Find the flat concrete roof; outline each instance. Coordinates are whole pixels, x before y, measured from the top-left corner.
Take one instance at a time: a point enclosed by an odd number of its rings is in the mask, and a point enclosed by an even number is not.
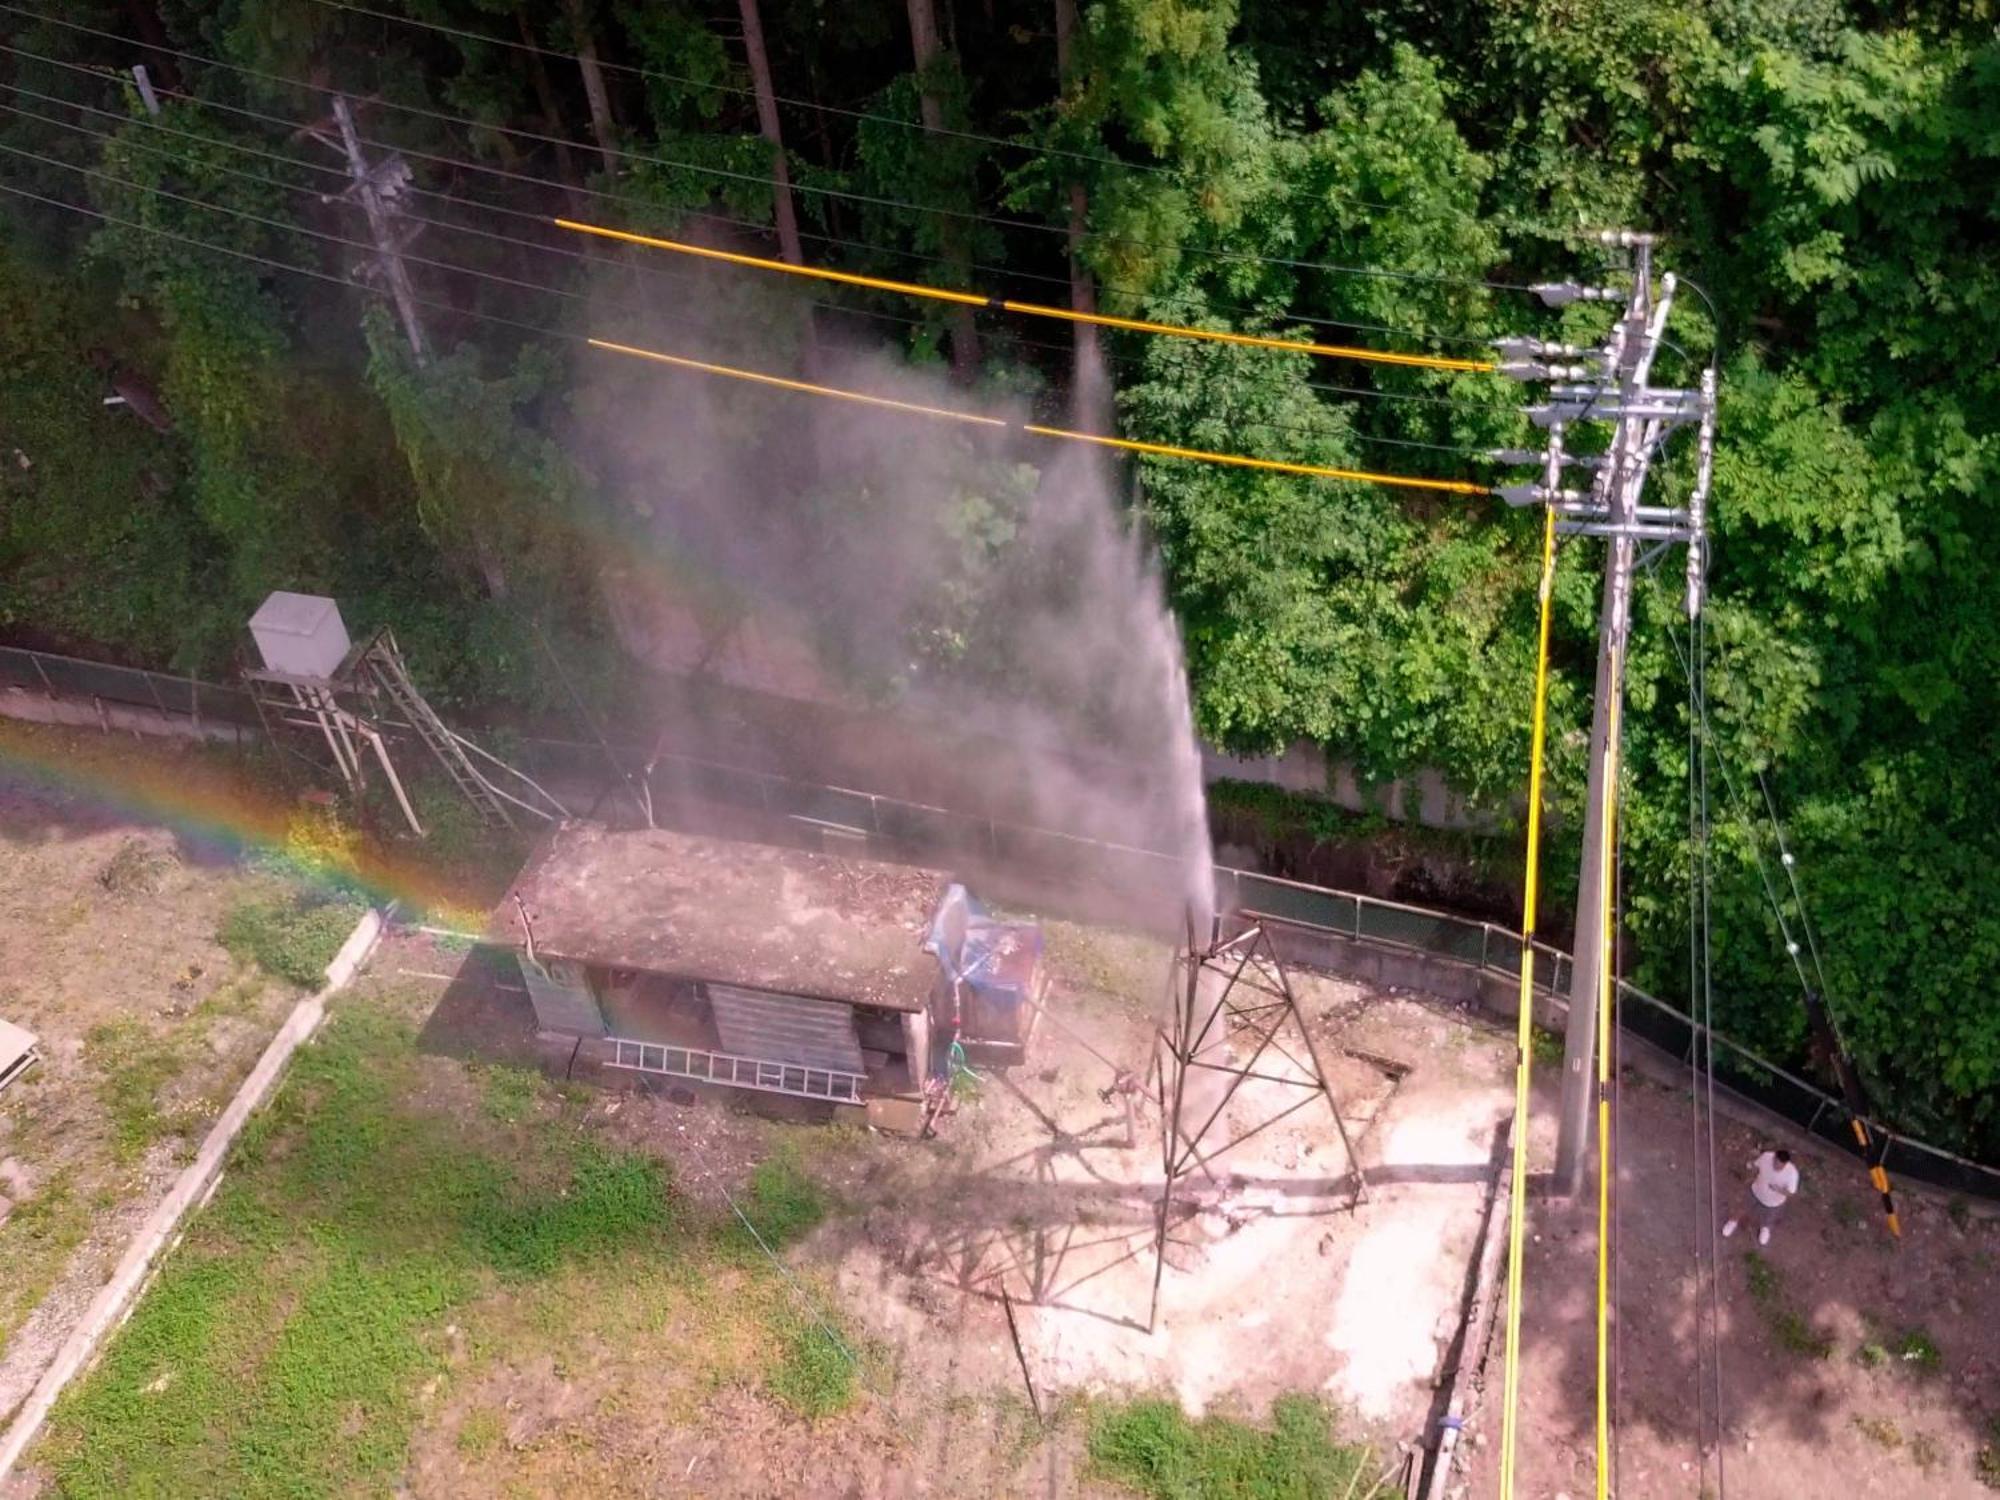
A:
[[[579,822],[556,829],[530,859],[494,915],[489,930],[495,941],[525,949],[531,936],[536,955],[914,1013],[926,1007],[938,967],[920,947],[946,880],[936,871],[660,830],[617,832]]]

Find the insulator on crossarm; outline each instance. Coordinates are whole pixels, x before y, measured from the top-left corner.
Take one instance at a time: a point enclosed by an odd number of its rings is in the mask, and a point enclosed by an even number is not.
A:
[[[1573,282],[1535,284],[1531,289],[1548,308],[1561,308],[1577,302],[1623,301],[1623,294],[1613,288],[1589,287]]]
[[[1506,359],[1584,358],[1598,352],[1580,346],[1548,341],[1526,336],[1511,336],[1493,341],[1493,347]]]
[[[1586,366],[1578,364],[1553,364],[1532,360],[1519,359],[1501,362],[1494,367],[1497,373],[1518,380],[1558,380],[1571,381],[1585,379],[1590,372]]]

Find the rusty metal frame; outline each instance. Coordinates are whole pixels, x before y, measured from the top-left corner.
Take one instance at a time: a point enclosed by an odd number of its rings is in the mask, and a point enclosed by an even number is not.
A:
[[[1177,1186],[1196,1169],[1214,1181],[1213,1160],[1324,1097],[1342,1141],[1354,1185],[1353,1206],[1366,1200],[1366,1179],[1351,1135],[1275,946],[1261,922],[1253,918],[1228,938],[1218,932],[1206,948],[1199,946],[1191,920],[1187,940],[1175,957],[1168,984],[1169,1023],[1158,1031],[1151,1074],[1155,1097],[1161,1101],[1161,1160],[1163,1179],[1156,1223],[1154,1275],[1147,1330],[1155,1329]],[[1244,1083],[1253,1079],[1301,1091],[1301,1096],[1215,1147],[1204,1144]],[[1230,1079],[1222,1096],[1192,1133],[1184,1120],[1187,1076],[1195,1070],[1221,1073]],[[1255,1037],[1255,1047],[1242,1064],[1216,1062],[1202,1056],[1218,1026],[1225,1036],[1234,1028]],[[1202,1017],[1201,978],[1205,971],[1223,976],[1223,989],[1212,1010]],[[1258,1070],[1258,1062],[1272,1050],[1305,1075],[1293,1079]],[[1288,1022],[1294,1023],[1306,1060],[1302,1062],[1276,1041]]]

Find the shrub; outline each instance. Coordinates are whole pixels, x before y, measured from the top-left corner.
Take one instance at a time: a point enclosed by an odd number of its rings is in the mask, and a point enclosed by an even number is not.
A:
[[[293,897],[241,902],[228,912],[218,936],[221,943],[237,960],[254,962],[268,973],[305,988],[315,989],[324,983],[325,970],[366,909],[357,902],[341,900],[308,905]]]

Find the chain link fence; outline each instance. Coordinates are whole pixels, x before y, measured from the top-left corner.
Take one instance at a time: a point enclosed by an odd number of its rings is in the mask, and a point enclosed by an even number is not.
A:
[[[1062,871],[1074,882],[1173,884],[1178,878],[1173,859],[1154,850],[1103,843],[1055,831],[675,753],[655,753],[647,790],[659,801],[688,798],[857,835],[890,850],[954,853],[1027,869]],[[1219,865],[1215,870],[1219,908],[1248,911],[1376,947],[1399,949],[1513,978],[1520,972],[1520,936],[1490,923]],[[0,684],[58,697],[95,699],[179,719],[257,730],[261,722],[247,689],[18,648],[0,647]],[[1837,1097],[1717,1032],[1714,1050],[1730,1089],[1852,1155],[1856,1152],[1847,1109]],[[1869,1128],[1887,1141],[1890,1172],[1948,1190],[2000,1202],[2000,1169],[1904,1136],[1871,1118]],[[531,775],[615,791],[632,772],[607,765],[606,749],[598,745],[523,736],[509,742],[508,751]],[[1686,1062],[1692,1058],[1699,1024],[1677,1008],[1621,980],[1623,1030]],[[1535,987],[1562,1008],[1570,977],[1568,954],[1536,944]],[[636,746],[616,752],[626,768],[642,766],[650,756]]]

